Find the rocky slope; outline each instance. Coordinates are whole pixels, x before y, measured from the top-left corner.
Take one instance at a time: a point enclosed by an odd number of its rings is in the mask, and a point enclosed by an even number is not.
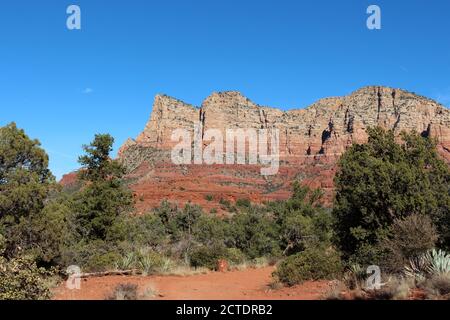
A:
[[[434,101],[403,90],[374,86],[360,89],[347,96],[322,99],[305,109],[286,111],[257,105],[238,92],[213,93],[198,107],[186,104],[179,100],[163,95],[156,96],[151,116],[143,131],[135,140],[130,139],[120,148],[119,157],[128,169],[128,177],[139,199],[138,208],[143,211],[165,199],[182,203],[188,201],[199,203],[209,209],[220,209],[219,199],[249,198],[254,201],[288,198],[290,184],[293,179],[298,179],[311,186],[324,188],[329,201],[332,195],[332,181],[336,168],[335,164],[340,155],[353,143],[363,143],[367,138],[366,129],[377,125],[397,132],[414,130],[424,135],[430,135],[437,138],[439,151],[446,160],[450,162],[450,110]],[[261,176],[258,165],[174,165],[170,158],[170,151],[176,143],[171,140],[172,131],[183,128],[193,133],[195,123],[203,123],[203,130],[218,129],[225,134],[225,130],[231,128],[279,129],[280,168],[278,174],[271,176]]]

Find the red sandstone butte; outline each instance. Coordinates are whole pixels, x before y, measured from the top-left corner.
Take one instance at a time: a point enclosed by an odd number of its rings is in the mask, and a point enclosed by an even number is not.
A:
[[[307,108],[287,111],[258,105],[237,92],[214,93],[205,100],[199,108],[162,94],[155,97],[151,116],[143,131],[135,140],[129,138],[120,149],[118,156],[128,170],[127,180],[138,197],[137,207],[140,212],[144,212],[166,199],[182,205],[187,202],[197,203],[209,210],[221,211],[220,198],[232,201],[241,198],[247,198],[254,202],[261,202],[267,200],[286,199],[290,194],[290,188],[292,180],[299,180],[304,184],[325,190],[325,202],[330,203],[333,193],[333,179],[338,158],[352,143],[363,143],[367,140],[366,128],[378,126],[394,130],[397,135],[402,131],[414,131],[437,138],[439,152],[450,164],[450,110],[430,99],[403,90],[377,86],[361,88],[347,96],[321,99]],[[183,128],[193,134],[194,124],[203,124],[203,130],[218,129],[225,135],[225,129],[248,128],[272,130],[278,128],[280,137],[280,167],[277,175],[261,176],[259,165],[176,165],[171,162],[170,153],[176,142],[170,141],[173,130]],[[205,147],[210,141],[203,141]]]

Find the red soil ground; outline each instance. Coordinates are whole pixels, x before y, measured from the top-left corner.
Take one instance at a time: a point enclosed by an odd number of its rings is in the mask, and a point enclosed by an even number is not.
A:
[[[64,283],[54,290],[54,300],[102,300],[111,295],[117,285],[128,283],[137,285],[140,295],[150,288],[158,294],[150,299],[163,300],[313,300],[320,299],[330,287],[330,281],[321,281],[309,282],[289,288],[272,289],[268,286],[273,280],[271,275],[275,267],[268,267],[259,269],[247,269],[242,271],[220,272],[213,272],[205,274],[186,276],[111,276],[82,279],[80,290],[70,290],[66,288]]]

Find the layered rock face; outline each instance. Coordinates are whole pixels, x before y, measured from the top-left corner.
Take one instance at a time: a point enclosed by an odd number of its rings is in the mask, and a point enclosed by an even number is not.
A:
[[[332,195],[332,181],[339,156],[353,143],[363,143],[367,140],[366,128],[377,126],[392,129],[397,133],[414,130],[424,135],[437,137],[439,151],[446,160],[450,162],[450,110],[432,100],[402,90],[383,87],[365,87],[347,96],[322,99],[305,109],[286,111],[257,105],[237,92],[212,93],[198,108],[167,96],[157,96],[154,102],[152,114],[144,130],[135,140],[129,139],[119,151],[119,157],[127,167],[135,190],[142,200],[141,210],[157,204],[163,199],[183,202],[190,201],[197,202],[210,208],[216,208],[215,201],[205,201],[205,195],[216,200],[223,198],[231,200],[241,197],[247,197],[254,201],[285,198],[289,196],[290,183],[296,178],[307,184],[325,189],[328,201]],[[170,151],[178,142],[171,139],[174,129],[186,129],[193,135],[195,124],[201,124],[203,130],[218,129],[225,135],[226,129],[279,129],[279,143],[280,167],[278,174],[271,176],[261,176],[257,165],[173,165],[170,158]]]

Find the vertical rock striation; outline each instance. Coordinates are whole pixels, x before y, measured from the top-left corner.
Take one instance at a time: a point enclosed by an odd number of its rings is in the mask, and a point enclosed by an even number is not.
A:
[[[151,116],[143,131],[135,140],[129,139],[119,151],[119,157],[126,164],[138,190],[143,198],[150,197],[153,205],[164,198],[161,194],[155,195],[155,190],[147,186],[152,184],[163,183],[155,188],[164,188],[168,185],[175,185],[187,192],[166,193],[167,198],[174,200],[194,200],[199,197],[194,192],[207,192],[216,193],[221,197],[247,196],[255,200],[287,197],[291,179],[301,179],[306,183],[324,188],[331,198],[332,182],[336,162],[341,154],[353,143],[363,143],[367,138],[366,130],[370,127],[379,126],[399,132],[415,130],[425,136],[431,136],[437,138],[439,151],[446,160],[450,162],[450,110],[430,99],[403,90],[377,86],[373,86],[360,89],[347,96],[322,99],[304,109],[285,111],[274,108],[259,106],[239,93],[234,91],[215,93],[206,98],[200,107],[193,106],[176,99],[163,95],[156,96]],[[222,165],[193,167],[195,166],[175,166],[170,163],[170,150],[177,143],[170,140],[173,130],[183,128],[193,133],[194,123],[203,123],[203,130],[218,129],[222,131],[225,138],[225,130],[233,128],[278,129],[280,136],[280,155],[281,165],[280,172],[276,177],[262,178],[252,166],[232,166]],[[179,177],[190,178],[189,183]],[[167,168],[168,174],[161,176]]]

